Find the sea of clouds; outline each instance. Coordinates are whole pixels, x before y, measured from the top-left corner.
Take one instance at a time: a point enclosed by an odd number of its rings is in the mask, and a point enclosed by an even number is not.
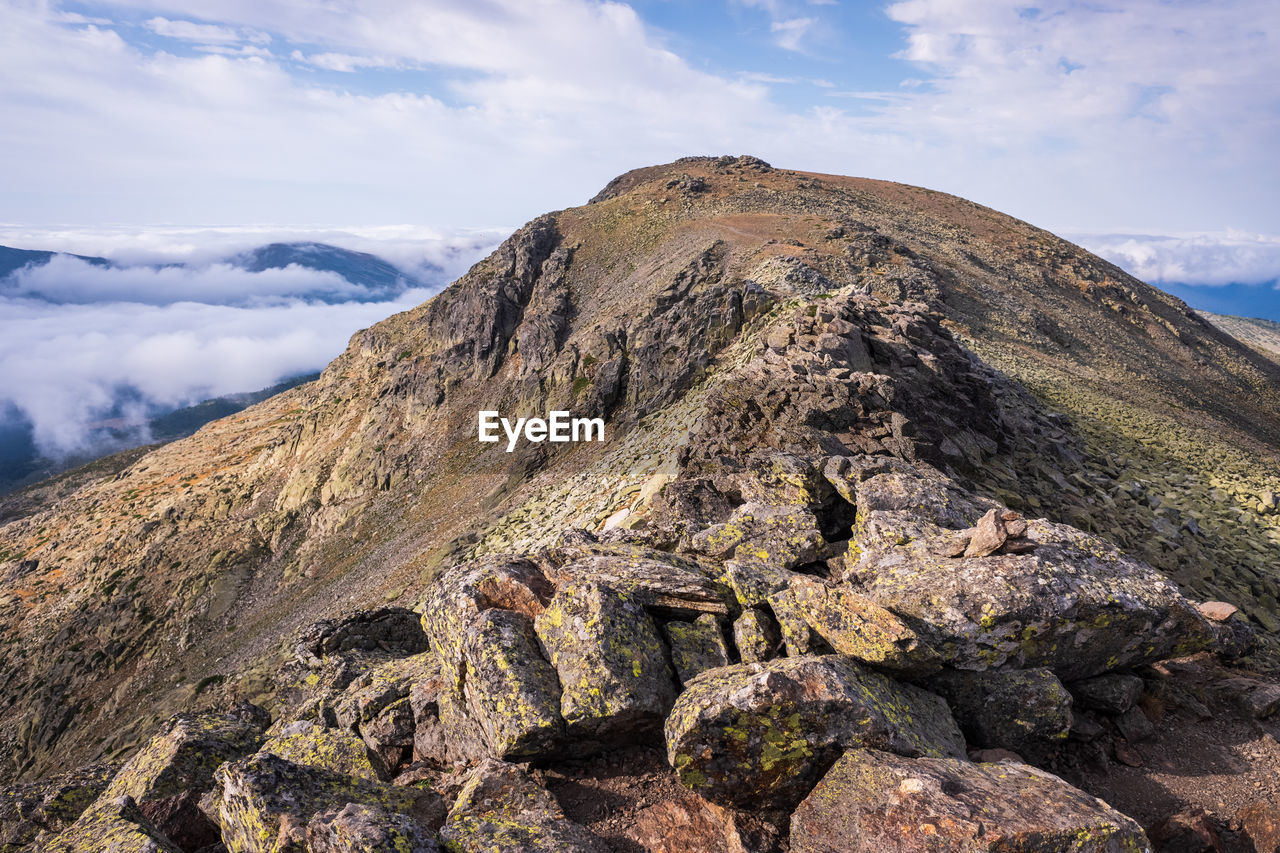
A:
[[[39,453],[54,459],[95,453],[104,418],[136,423],[138,440],[145,440],[145,415],[226,394],[256,391],[293,376],[317,371],[343,350],[351,334],[397,312],[421,304],[490,250],[505,234],[497,229],[447,233],[423,228],[344,229],[200,229],[39,230],[0,226],[0,245],[102,256],[124,267],[98,267],[72,257],[56,257],[48,265],[21,270],[0,286],[0,419],[28,421]],[[387,259],[422,284],[370,302],[370,292],[336,274],[299,267],[250,272],[224,262],[228,257],[269,242],[301,240],[327,243]]]

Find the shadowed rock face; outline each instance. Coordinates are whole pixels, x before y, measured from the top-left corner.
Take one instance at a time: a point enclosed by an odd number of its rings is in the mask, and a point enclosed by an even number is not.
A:
[[[1201,648],[1245,655],[1258,628],[1257,668],[1271,665],[1277,584],[1270,569],[1280,434],[1280,366],[1204,323],[1180,303],[1047,233],[958,199],[894,184],[776,170],[752,158],[698,158],[624,174],[591,204],[537,218],[432,301],[360,332],[319,378],[102,476],[102,467],[22,497],[22,516],[0,528],[0,740],[0,777],[29,780],[84,761],[135,754],[170,713],[251,698],[276,718],[260,753],[224,756],[202,809],[226,839],[275,832],[273,844],[337,844],[384,812],[405,838],[433,840],[449,803],[463,822],[448,768],[494,761],[549,764],[627,745],[665,746],[686,784],[704,777],[721,802],[790,809],[847,748],[958,756],[962,745],[943,700],[904,683],[946,669],[947,678],[1081,683]],[[560,409],[607,420],[606,441],[575,445],[520,442],[513,452],[475,441],[478,409],[519,417]],[[89,815],[143,841],[160,831],[141,804],[100,800]],[[1242,615],[1210,624],[1188,595],[1238,604]],[[1057,716],[1037,732],[1052,743],[1063,732],[1065,691],[1043,704]],[[834,725],[827,707],[858,707],[857,725]],[[434,812],[399,789],[435,792]],[[736,755],[735,782],[712,758]],[[280,800],[271,785],[304,792]]]

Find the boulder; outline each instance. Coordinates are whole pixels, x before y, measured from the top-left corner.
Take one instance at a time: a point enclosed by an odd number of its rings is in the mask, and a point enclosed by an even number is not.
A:
[[[527,629],[528,620],[542,613],[554,590],[538,565],[526,559],[494,557],[452,567],[436,579],[422,608],[422,622],[439,665],[440,685],[434,701],[449,761],[473,761],[492,756],[522,757],[539,750],[559,731],[555,715],[559,692],[552,689],[553,679]],[[502,708],[497,719],[488,716],[497,706],[485,703],[475,689],[467,689],[478,678],[504,697],[520,697],[517,715],[507,719]],[[519,661],[518,669],[502,671],[493,655],[505,641],[500,659]],[[521,720],[528,724],[528,730],[521,730]]]
[[[99,764],[77,769],[46,780],[0,788],[0,853],[17,853],[27,847],[40,832],[58,833],[70,826],[101,794],[118,770],[115,765]]]
[[[395,822],[414,821],[424,824],[435,794],[415,788],[401,788],[355,776],[344,775],[321,767],[297,764],[270,753],[265,752],[222,765],[215,774],[216,790],[213,805],[227,850],[248,853],[287,853],[306,848],[308,825],[316,815],[346,808],[348,804],[375,806],[392,816]]]
[[[1149,567],[1126,556],[1105,541],[1066,525],[1039,520],[1029,521],[1026,536],[1034,551],[957,560],[933,553],[933,543],[947,535],[940,527],[916,518],[904,527],[896,512],[871,515],[867,522],[882,539],[864,551],[850,574],[861,593],[906,621],[953,667],[973,670],[1051,668],[1062,680],[1076,680],[1204,649],[1213,641],[1208,622],[1168,579]]]
[[[707,671],[690,682],[675,704],[665,726],[668,759],[681,781],[695,792],[719,804],[746,808],[769,807],[785,808],[798,802],[845,748],[868,745],[910,755],[964,756],[964,740],[942,699],[917,688],[896,682],[865,668],[849,656],[832,656],[777,659],[763,664],[743,664]]]
[[[805,506],[774,506],[757,503],[748,503],[736,508],[727,522],[710,526],[693,536],[692,545],[694,550],[718,558],[733,556],[735,560],[788,569],[817,560],[822,556],[826,545],[813,512]]]
[[[846,586],[832,586],[814,578],[799,575],[788,585],[791,596],[807,624],[838,653],[849,655],[876,668],[907,677],[919,677],[940,669],[939,656],[909,627],[890,611],[873,603]]]
[[[1069,687],[1072,696],[1084,707],[1110,714],[1123,714],[1136,704],[1143,690],[1143,680],[1135,675],[1120,673],[1108,673],[1088,679],[1072,682]]]
[[[757,607],[767,603],[770,595],[787,589],[798,573],[785,569],[753,561],[726,560],[724,564],[724,573],[738,603],[742,607]]]
[[[735,621],[733,627],[734,641],[743,663],[763,662],[776,657],[781,644],[781,633],[775,621],[767,614],[755,608],[745,608]]]
[[[593,582],[564,584],[535,623],[537,635],[563,686],[560,707],[570,741],[587,749],[592,742],[609,741],[659,726],[675,698],[674,676],[666,659],[666,652],[653,619],[632,596]]]
[[[778,831],[768,822],[748,813],[724,808],[695,795],[690,794],[676,799],[667,800],[640,810],[625,835],[647,853],[765,853],[776,850]]]
[[[227,712],[184,713],[171,718],[153,738],[121,768],[101,795],[100,802],[111,804],[129,798],[131,813],[142,814],[148,827],[169,843],[197,847],[217,841],[218,829],[199,808],[200,796],[214,787],[214,771],[223,763],[250,754],[260,747],[269,718],[261,708],[245,703]],[[124,818],[111,817],[113,823]]]
[[[787,656],[794,657],[825,653],[831,651],[822,638],[813,631],[806,616],[793,591],[789,587],[769,595],[767,603],[772,611],[779,627],[781,639]]]
[[[316,667],[324,657],[354,650],[390,652],[399,655],[410,655],[426,651],[428,647],[428,640],[423,631],[417,614],[405,608],[390,607],[367,611],[361,611],[340,619],[325,620],[313,624],[301,634],[295,645],[295,654],[300,661],[309,666]]]
[[[40,842],[39,850],[43,853],[145,853],[184,853],[176,845],[146,819],[129,796],[123,795],[112,799],[102,798],[83,812],[73,824],[49,840]]]
[[[565,732],[560,712],[561,697],[556,672],[543,656],[532,620],[523,613],[494,609],[478,614],[467,629],[464,650],[467,671],[464,694],[469,711],[478,724],[491,755],[508,760],[526,759],[554,752]]]
[[[790,840],[792,853],[914,853],[918,851],[987,851],[994,853],[1118,853],[1151,850],[1141,828],[1131,819],[1058,778],[1029,766],[1011,763],[979,764],[947,758],[910,759],[873,750],[853,749],[838,761],[792,814]]]
[[[1158,736],[1154,725],[1140,707],[1134,706],[1116,718],[1115,723],[1117,728],[1122,736],[1131,743],[1153,740]]]
[[[1007,749],[1033,760],[1039,760],[1067,739],[1072,727],[1071,695],[1048,669],[1006,671],[974,672],[947,670],[927,680],[926,686],[946,699],[957,721],[971,743],[986,749]]]
[[[573,582],[598,582],[629,595],[645,607],[658,608],[691,620],[704,613],[727,616],[733,597],[728,585],[718,577],[719,572],[705,568],[692,560],[640,546],[629,547],[618,544],[595,544],[566,549],[565,555],[575,558],[556,568],[547,568],[546,575],[558,586]]]
[[[405,815],[388,813],[384,808],[374,805],[349,803],[340,809],[332,809],[316,814],[307,826],[307,840],[310,853],[437,853],[442,850],[437,835]]]
[[[1242,834],[1256,853],[1277,853],[1280,849],[1280,805],[1268,800],[1260,800],[1240,809],[1237,815]]]
[[[280,732],[263,743],[260,753],[270,754],[295,764],[374,782],[386,776],[386,769],[375,766],[363,741],[346,730],[326,728],[309,721],[298,721],[285,725]]]
[[[666,623],[663,628],[670,646],[672,663],[682,684],[686,683],[701,672],[729,664],[728,652],[721,627],[715,616],[705,613],[693,622],[674,621]]]
[[[568,820],[553,796],[516,766],[488,759],[473,770],[458,796],[441,833],[447,849],[456,853],[491,853],[495,851],[522,851],[526,853],[605,853],[606,848],[586,829]]]
[[[357,678],[334,703],[334,714],[339,725],[357,732],[367,746],[390,771],[411,759],[415,741],[416,719],[410,699],[414,684],[438,684],[438,664],[431,652],[392,660]]]
[[[1223,847],[1213,824],[1213,819],[1201,808],[1191,808],[1167,816],[1147,829],[1148,838],[1161,853],[1222,853]]]

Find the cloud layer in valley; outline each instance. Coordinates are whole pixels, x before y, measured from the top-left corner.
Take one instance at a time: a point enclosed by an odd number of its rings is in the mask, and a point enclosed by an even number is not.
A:
[[[334,273],[295,266],[251,272],[227,264],[198,260],[243,250],[246,234],[212,232],[214,238],[198,245],[187,235],[151,233],[141,245],[119,233],[63,233],[54,235],[25,232],[34,244],[62,240],[77,252],[176,263],[180,257],[192,266],[103,268],[66,256],[55,257],[48,265],[22,270],[0,285],[0,410],[31,424],[38,450],[52,459],[94,451],[104,417],[132,419],[138,440],[147,414],[222,395],[260,390],[286,378],[318,370],[342,350],[352,332],[421,303],[493,246],[501,232],[430,236],[419,231],[413,240],[388,236],[386,254],[399,257],[406,268],[431,274],[424,284],[370,302],[367,291]],[[379,248],[376,238],[332,231],[247,234],[251,245],[266,236],[292,238],[322,234],[362,249]]]

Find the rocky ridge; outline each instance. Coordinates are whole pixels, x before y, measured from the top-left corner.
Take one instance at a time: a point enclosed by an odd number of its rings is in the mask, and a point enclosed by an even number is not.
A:
[[[963,849],[1144,850],[1150,842],[1137,822],[1023,759],[1072,775],[1071,757],[1108,742],[1118,757],[1150,735],[1151,719],[1138,705],[1166,661],[1200,653],[1265,669],[1273,578],[1265,561],[1216,550],[1221,537],[1270,524],[1261,496],[1251,511],[1190,513],[1127,475],[1158,457],[1121,446],[1114,413],[1171,418],[1161,374],[1112,395],[1106,415],[1089,408],[1110,368],[1089,346],[1116,334],[1109,356],[1183,348],[1186,362],[1217,353],[1218,386],[1197,399],[1210,422],[1239,388],[1269,388],[1234,449],[1276,448],[1275,366],[1202,324],[1168,298],[1016,221],[919,190],[778,171],[752,158],[703,158],[622,175],[588,206],[536,219],[436,300],[360,334],[321,378],[150,456],[4,528],[23,553],[6,553],[9,716],[22,722],[5,754],[16,773],[45,776],[64,753],[130,759],[123,769],[7,788],[0,799],[5,852],[29,849],[195,850],[592,849],[659,849],[654,821],[702,827],[684,849],[882,849],[890,836],[909,849],[937,849],[903,827],[939,826]],[[571,820],[562,774],[635,749],[661,749],[668,794],[605,834]],[[529,412],[557,406],[607,418],[614,438],[603,446],[483,454],[469,432],[479,402]],[[215,697],[222,710],[175,718],[136,753],[124,737],[89,748],[87,720],[125,719],[139,733],[167,706],[194,707]],[[1021,290],[1048,288],[1041,340],[1006,334],[996,310],[1014,272]],[[1235,673],[1250,720],[1270,717],[1273,687],[1263,676]],[[217,673],[192,684],[171,674],[198,661],[210,636],[228,636]],[[353,582],[364,595],[310,628],[318,600]],[[1184,527],[1152,537],[1131,521],[1174,519]],[[1202,444],[1209,433],[1188,417],[1178,439]],[[96,625],[91,645],[51,627]],[[1084,376],[1064,398],[1064,359]],[[1197,589],[1246,609],[1195,604]],[[99,527],[69,520],[81,512],[102,514]],[[1234,488],[1255,489],[1251,462]]]

